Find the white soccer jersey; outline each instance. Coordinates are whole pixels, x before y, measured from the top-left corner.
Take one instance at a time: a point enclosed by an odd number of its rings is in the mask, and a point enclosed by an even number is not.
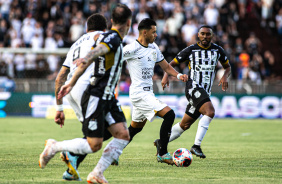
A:
[[[90,32],[83,35],[73,44],[67,54],[67,56],[63,64],[63,66],[69,67],[70,68],[70,72],[68,75],[66,83],[70,83],[69,82],[73,75],[77,67],[76,64],[73,64],[73,61],[79,58],[85,57],[92,48],[95,43],[94,38],[95,35],[100,33],[104,33],[101,31],[96,31],[94,32]],[[80,78],[78,79],[77,83],[84,84],[89,84],[89,81],[92,74],[93,76],[94,68],[94,64],[92,63],[86,70]]]
[[[153,82],[152,78],[154,74],[154,70],[155,64],[164,60],[164,56],[163,55],[156,44],[154,43],[148,45],[148,47],[144,46],[136,40],[132,43],[125,46],[123,49],[124,60],[126,60],[132,83],[131,82],[130,91],[130,96],[134,96],[139,94],[145,91],[152,90]]]
[[[87,54],[92,48],[95,43],[94,38],[95,35],[99,33],[104,33],[101,31],[94,31],[96,32],[91,32],[87,33],[82,36],[73,44],[68,52],[66,59],[62,65],[70,68],[70,72],[68,75],[66,83],[68,83],[69,82],[77,67],[73,62],[76,59],[81,58],[87,55]],[[94,64],[92,63],[78,80],[76,84],[71,91],[66,97],[66,98],[74,111],[79,121],[81,122],[83,121],[83,117],[81,107],[81,100],[83,93],[89,84],[91,75],[93,75],[94,69]]]

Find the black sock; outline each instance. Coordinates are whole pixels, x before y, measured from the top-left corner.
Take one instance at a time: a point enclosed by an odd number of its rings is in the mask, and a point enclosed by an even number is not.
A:
[[[77,163],[77,169],[78,167],[83,160],[84,160],[87,155],[87,154],[83,155],[76,155],[80,157],[78,158]]]
[[[140,132],[143,128],[134,128],[130,125],[128,128],[130,136],[130,138],[129,143],[130,143],[135,135]]]
[[[161,156],[167,153],[167,147],[171,133],[171,129],[174,122],[175,116],[175,114],[173,110],[168,111],[163,117],[164,120],[161,126],[160,131],[160,140],[161,146],[159,154]]]

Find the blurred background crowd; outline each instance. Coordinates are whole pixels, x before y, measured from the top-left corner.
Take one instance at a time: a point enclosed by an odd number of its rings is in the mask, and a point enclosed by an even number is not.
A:
[[[154,19],[157,23],[157,37],[156,42],[169,63],[176,54],[187,46],[197,42],[197,31],[201,25],[206,24],[213,27],[215,35],[213,42],[223,47],[228,55],[232,68],[232,79],[253,81],[259,84],[263,81],[280,80],[282,75],[280,71],[282,67],[280,56],[282,45],[282,0],[119,0],[20,0],[0,0],[0,48],[23,48],[55,50],[59,48],[69,48],[86,30],[86,18],[94,13],[102,13],[108,21],[108,28],[112,27],[110,21],[111,11],[117,3],[123,3],[129,6],[133,13],[133,23],[129,34],[124,39],[124,44],[132,43],[138,36],[137,24],[143,19],[148,17]],[[48,80],[54,80],[65,58],[55,54],[13,53],[0,52],[0,75],[13,79],[40,78]],[[120,88],[121,92],[127,92],[130,84],[129,74],[125,66],[121,78]],[[161,68],[156,66],[154,80],[161,79],[163,74]],[[178,68],[179,72],[188,73],[187,64],[183,63]],[[218,65],[218,77],[222,75],[222,67]]]

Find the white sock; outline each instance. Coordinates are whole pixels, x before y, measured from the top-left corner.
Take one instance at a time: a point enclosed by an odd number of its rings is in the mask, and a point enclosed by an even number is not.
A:
[[[176,139],[181,136],[181,135],[184,131],[180,126],[180,122],[179,122],[172,127],[170,138],[169,141],[170,142]]]
[[[81,155],[90,153],[94,153],[93,152],[91,148],[86,139],[81,138],[77,138],[75,139],[62,141],[55,144],[55,148],[56,152],[63,151],[68,151],[77,154],[81,154]]]
[[[109,142],[107,146],[105,148],[102,155],[95,168],[94,167],[94,172],[97,173],[102,173],[110,166],[113,161],[118,159],[126,145],[130,142],[129,141],[121,139],[114,138],[113,140]]]
[[[208,129],[209,125],[212,120],[213,119],[208,116],[204,115],[200,120],[198,124],[198,127],[196,135],[194,144],[200,146],[203,139]]]

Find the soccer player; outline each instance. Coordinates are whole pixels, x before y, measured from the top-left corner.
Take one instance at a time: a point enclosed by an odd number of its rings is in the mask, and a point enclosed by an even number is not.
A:
[[[152,78],[154,74],[154,68],[155,64],[159,64],[162,69],[169,74],[185,82],[188,80],[188,76],[179,73],[172,67],[168,64],[158,47],[154,42],[157,36],[156,29],[156,23],[153,19],[146,18],[141,21],[138,26],[139,36],[137,40],[132,43],[125,46],[123,50],[124,58],[127,62],[129,73],[132,81],[129,92],[131,102],[133,106],[132,119],[131,125],[129,126],[130,142],[134,136],[142,130],[147,120],[152,122],[156,116],[158,116],[164,119],[160,129],[160,138],[157,144],[159,151],[157,157],[157,161],[169,164],[173,164],[172,158],[170,154],[167,150],[167,146],[175,116],[174,111],[166,104],[156,98],[153,92],[153,82]]]
[[[215,114],[215,111],[212,103],[210,99],[211,89],[216,73],[215,69],[219,61],[225,70],[223,75],[218,85],[222,85],[222,90],[226,91],[228,87],[228,78],[231,73],[231,68],[227,57],[222,47],[219,46],[211,42],[214,35],[212,28],[206,25],[204,25],[199,28],[198,34],[199,42],[189,46],[182,50],[177,55],[170,63],[171,67],[177,64],[188,61],[189,63],[189,78],[186,84],[185,93],[188,103],[185,113],[181,121],[173,126],[169,142],[176,139],[198,119],[200,115],[203,115],[199,122],[194,144],[190,150],[192,153],[201,158],[207,158],[202,151],[201,146],[202,141]],[[169,85],[168,76],[166,73],[162,80],[162,84],[163,88]]]
[[[72,76],[77,68],[76,63],[72,62],[78,58],[83,57],[92,49],[95,42],[94,38],[105,31],[107,27],[107,22],[104,16],[99,14],[94,14],[87,18],[87,33],[81,36],[71,47],[67,54],[66,60],[64,62],[56,79],[55,84],[56,107],[55,122],[60,125],[64,125],[65,117],[63,109],[63,103],[62,99],[58,99],[58,94],[62,85],[65,83],[69,83]],[[82,76],[78,80],[78,81],[71,91],[66,97],[70,105],[74,111],[78,119],[82,124],[83,118],[81,106],[81,100],[83,93],[90,82],[90,78],[94,71],[94,62],[86,70]],[[68,166],[71,166],[63,173],[63,179],[68,180],[81,180],[78,173],[77,168],[87,155],[80,155],[68,152],[61,152],[61,157],[63,161],[65,161]],[[104,141],[110,138],[111,134],[105,129]]]
[[[81,102],[83,117],[84,117],[82,130],[87,139],[79,138],[58,142],[53,139],[47,139],[45,148],[39,158],[39,166],[43,169],[54,156],[57,152],[64,151],[68,151],[77,154],[84,154],[93,153],[101,149],[103,140],[105,125],[105,119],[107,122],[107,128],[114,138],[108,144],[105,148],[101,157],[93,171],[88,174],[87,181],[89,183],[108,183],[103,174],[110,164],[120,156],[124,148],[129,143],[129,135],[125,118],[118,101],[114,96],[114,91],[121,73],[123,61],[122,46],[122,39],[127,33],[131,25],[132,12],[126,5],[118,4],[112,11],[112,29],[106,33],[101,34],[97,39],[93,49],[83,58],[78,59],[74,62],[83,61],[76,70],[70,82],[62,86],[60,91],[58,94],[58,99],[60,99],[64,96],[69,93],[80,77],[92,62],[94,62],[94,75],[91,79],[90,83],[84,93]]]

